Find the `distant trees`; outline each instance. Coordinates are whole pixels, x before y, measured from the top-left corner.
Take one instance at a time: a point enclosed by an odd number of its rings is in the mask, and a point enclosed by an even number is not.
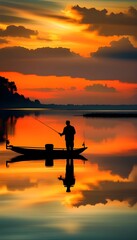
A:
[[[9,82],[9,80],[7,78],[0,76],[0,99],[6,100],[10,99],[12,95],[16,92],[17,92],[17,88],[15,82],[11,81],[13,82]]]
[[[15,84],[15,82],[11,81],[13,82],[9,82],[8,85],[8,87],[11,93],[14,94],[16,91],[17,93],[17,88]]]
[[[39,100],[37,98],[34,102],[36,103],[34,104],[39,104],[37,105],[41,104]]]
[[[20,95],[17,93],[17,89],[16,85],[14,81],[9,81],[7,78],[0,76],[0,107],[37,107],[41,105],[41,104],[39,100],[32,101],[28,98],[26,98],[22,95]]]

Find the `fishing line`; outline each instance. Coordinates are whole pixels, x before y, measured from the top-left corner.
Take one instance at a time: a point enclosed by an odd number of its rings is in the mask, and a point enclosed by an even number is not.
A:
[[[40,120],[34,117],[31,118],[33,118],[37,121],[49,128],[53,130],[55,132],[59,134],[61,134],[59,132],[50,126],[46,124]]]

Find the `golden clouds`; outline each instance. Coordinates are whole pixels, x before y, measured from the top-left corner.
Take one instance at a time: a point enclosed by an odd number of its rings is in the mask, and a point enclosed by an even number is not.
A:
[[[135,7],[125,8],[119,8],[118,12],[114,7],[108,10],[107,3],[104,10],[100,1],[100,8],[99,3],[95,6],[94,0],[94,7],[88,2],[80,1],[81,5],[74,6],[71,0],[67,4],[61,1],[26,1],[20,2],[16,0],[13,1],[0,1],[0,6],[3,11],[2,13],[0,33],[0,71],[19,72],[23,74],[27,74],[41,76],[52,76],[63,77],[65,76],[82,79],[93,81],[102,81],[101,86],[102,89],[106,81],[113,80],[117,80],[128,83],[136,83],[136,70],[137,48],[136,33],[137,11]],[[43,89],[48,90],[48,100],[52,94],[53,101],[61,97],[60,102],[64,96],[67,101],[71,101],[74,91],[70,91],[70,86],[66,87],[67,80],[64,77],[63,88],[66,94],[59,95],[59,90],[61,88],[56,86],[56,81],[49,87],[46,81]],[[87,102],[86,95],[90,93],[89,99],[92,104],[94,100],[98,99],[99,91],[85,91],[80,92],[79,87],[83,80],[79,80],[78,84],[76,78],[74,86],[77,88],[76,95],[78,97],[77,104],[81,101],[79,97],[82,93],[84,103]],[[117,103],[120,95],[119,92],[114,90],[111,96],[110,91],[106,91],[106,103],[110,97],[112,102],[113,96]],[[34,94],[41,95],[41,99],[44,99],[44,91],[42,92],[40,87],[37,86]],[[86,84],[84,87],[89,86],[97,86],[98,82]],[[136,96],[136,91],[133,99],[129,102],[135,102]],[[26,90],[32,97],[34,92]],[[114,86],[107,85],[104,90]],[[126,98],[123,96],[123,102],[127,103]],[[127,96],[132,98],[132,91]],[[100,93],[103,97],[103,90]],[[32,89],[34,84],[32,80]]]
[[[33,5],[31,1],[23,1],[23,3],[9,1],[5,4],[0,2],[3,9],[3,22],[6,26],[1,28],[1,38],[4,37],[0,41],[3,46],[19,46],[31,48],[36,48],[39,46],[47,46],[54,47],[58,46],[62,47],[66,47],[78,53],[83,56],[89,56],[90,52],[97,51],[98,48],[104,46],[109,46],[111,40],[118,40],[122,36],[135,36],[136,30],[136,20],[137,16],[135,7],[130,7],[126,12],[122,12],[114,13],[112,12],[108,13],[107,9],[103,9],[99,10],[95,8],[80,7],[79,5],[75,6],[70,5],[73,3],[65,5],[60,2],[56,2],[38,1],[33,3]],[[14,34],[7,35],[7,31],[12,28],[11,27],[6,19],[10,17],[10,22],[14,27]],[[31,40],[29,39],[24,42],[23,39],[17,39],[13,38],[18,34],[20,37],[31,35]],[[22,32],[25,32],[20,35],[19,34],[19,28],[22,28]],[[88,2],[86,6],[89,6]],[[29,31],[27,34],[27,29]]]

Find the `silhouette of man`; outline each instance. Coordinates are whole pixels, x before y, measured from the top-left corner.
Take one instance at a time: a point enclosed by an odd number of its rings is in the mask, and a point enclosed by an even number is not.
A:
[[[66,120],[66,128],[65,126],[62,133],[60,133],[60,136],[65,135],[66,147],[68,151],[71,150],[73,150],[74,144],[74,136],[76,132],[74,127],[70,125],[70,121],[68,120]]]

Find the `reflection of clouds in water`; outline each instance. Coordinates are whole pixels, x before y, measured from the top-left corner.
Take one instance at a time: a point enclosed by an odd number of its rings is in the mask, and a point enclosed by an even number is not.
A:
[[[113,139],[117,136],[116,135],[115,133],[111,133],[104,130],[105,131],[95,131],[93,128],[92,132],[86,132],[86,140],[91,140],[96,143],[101,143],[103,141],[108,141]]]
[[[137,162],[136,164],[133,168],[131,174],[130,172],[129,178],[130,180],[136,182],[137,184]]]
[[[95,129],[101,129],[99,130],[105,129],[105,130],[107,129],[109,130],[118,129],[116,128],[122,125],[122,127],[127,125],[128,123],[128,126],[135,128],[137,131],[137,123],[136,119],[132,118],[115,118],[117,119],[113,118],[85,118],[85,124],[87,127],[91,127]]]
[[[104,137],[104,139],[115,138],[121,138],[125,137],[126,138],[128,137],[137,138],[137,125],[136,120],[131,118],[125,119],[115,119],[111,118],[107,119],[99,118],[93,119],[95,118],[90,118],[88,119],[87,130],[87,137],[90,138],[97,139],[99,138],[103,140],[103,135]]]
[[[8,203],[8,205],[12,205],[12,201],[14,201],[18,200],[18,196],[14,194],[6,193],[1,195],[0,194],[0,198],[1,206],[5,206],[3,205],[7,206],[7,201]],[[1,187],[0,185],[0,189],[1,191]]]
[[[129,138],[134,141],[135,143],[135,138],[137,138],[137,125],[134,124],[134,119],[121,119],[105,118],[107,119],[101,118],[87,118],[85,121],[86,130],[85,132],[85,136],[87,140],[93,140],[91,141],[97,143],[99,142],[100,143],[104,141],[107,142],[107,141],[112,142],[112,140],[116,141],[121,138],[121,139],[125,139]]]
[[[101,171],[105,171],[109,170],[112,174],[116,174],[124,178],[126,178],[126,182],[120,181],[116,182],[112,181],[99,181],[98,186],[93,185],[95,184],[88,183],[88,186],[90,190],[82,190],[83,198],[74,206],[89,205],[87,204],[94,205],[101,203],[103,204],[107,204],[109,200],[112,201],[116,200],[122,202],[127,201],[130,206],[134,206],[137,202],[137,187],[136,183],[137,181],[137,158],[136,151],[132,150],[134,151],[125,152],[124,155],[94,155],[90,158],[92,163],[97,163],[98,167]]]
[[[112,139],[116,137],[115,126],[117,125],[113,124],[113,121],[108,121],[108,118],[106,121],[103,119],[93,119],[89,118],[91,119],[86,119],[86,124],[85,124],[87,128],[86,127],[86,131],[85,135],[87,140],[92,140],[94,142],[99,142],[106,141],[110,139]]]
[[[85,136],[86,143],[89,148],[89,151],[91,147],[92,148],[92,152],[97,153],[114,153],[119,152],[123,153],[121,155],[125,153],[123,152],[134,148],[135,150],[137,147],[137,128],[131,123],[133,122],[129,120],[122,121],[118,121],[118,125],[117,125],[113,128],[94,128],[92,125],[92,119],[90,119],[91,125],[86,127]],[[101,126],[101,119],[99,119],[100,123]],[[114,120],[113,119],[111,120],[110,118],[110,122]],[[95,120],[94,118],[93,123]]]
[[[5,186],[7,187],[7,190],[12,191],[17,191],[15,190],[24,191],[26,189],[34,187],[38,186],[37,185],[37,183],[35,182],[30,182],[32,181],[28,178],[25,178],[17,176],[14,178],[15,177],[11,178],[10,176],[10,179],[6,179],[2,178],[0,185],[0,187]]]
[[[115,119],[111,118],[111,122],[109,118],[85,118],[85,125],[93,127],[95,129],[101,129],[103,128],[108,129],[115,128],[118,124],[119,126],[120,120]]]
[[[129,155],[128,151],[127,153],[123,153],[128,155],[122,156],[124,155],[102,155],[97,155],[97,154],[92,156],[91,159],[92,159],[92,163],[97,163],[100,170],[109,170],[113,173],[111,174],[117,174],[122,177],[127,179],[132,170],[135,164],[136,166],[137,164],[137,155]]]
[[[88,205],[88,204],[93,205],[100,204],[98,203],[107,204],[110,199],[112,201],[117,200],[121,202],[126,201],[128,202],[130,206],[134,206],[137,202],[137,186],[135,182],[121,182],[105,181],[101,181],[98,186],[94,186],[93,184],[89,184],[89,188],[93,190],[86,190],[82,191],[83,197],[84,198],[75,205],[75,206]]]

